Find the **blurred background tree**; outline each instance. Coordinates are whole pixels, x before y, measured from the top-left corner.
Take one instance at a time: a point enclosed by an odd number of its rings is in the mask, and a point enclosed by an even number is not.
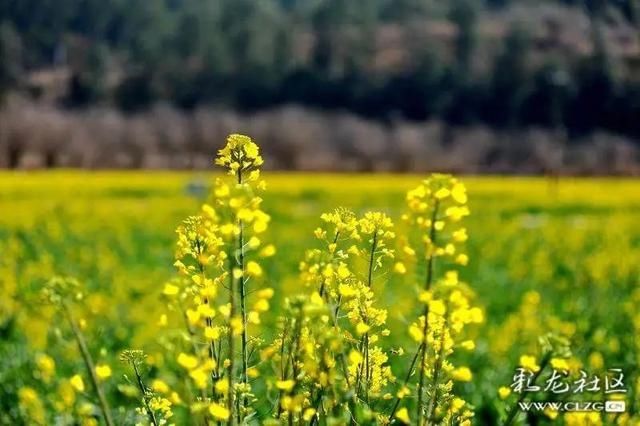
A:
[[[17,85],[21,75],[21,66],[22,60],[21,41],[19,36],[12,24],[8,22],[0,22],[0,101],[1,103],[6,93]]]
[[[135,0],[7,0],[0,3],[0,91],[63,109],[113,108],[128,114],[148,111],[163,102],[187,113],[205,106],[251,113],[290,104],[312,109],[351,114],[386,125],[403,121],[440,120],[448,133],[459,127],[482,125],[497,131],[515,132],[534,126],[563,131],[571,140],[602,131],[632,139],[636,147],[640,130],[638,93],[640,85],[640,24],[638,0],[438,0]]]

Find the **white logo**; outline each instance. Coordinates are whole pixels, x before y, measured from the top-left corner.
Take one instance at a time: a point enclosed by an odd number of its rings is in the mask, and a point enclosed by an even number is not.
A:
[[[626,404],[625,401],[605,401],[605,412],[614,413],[620,413],[625,412],[626,408]]]

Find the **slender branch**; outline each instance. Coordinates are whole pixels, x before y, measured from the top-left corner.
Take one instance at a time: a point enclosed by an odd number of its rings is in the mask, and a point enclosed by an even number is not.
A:
[[[227,404],[227,408],[230,414],[227,422],[229,426],[233,426],[235,417],[233,413],[234,409],[234,360],[235,356],[234,349],[234,337],[232,328],[230,322],[228,333],[228,354],[229,364],[227,368],[227,377],[229,385]],[[230,305],[230,321],[235,317],[235,297],[233,271],[233,256],[229,256],[229,260],[231,264],[230,273],[229,303]]]
[[[504,426],[510,426],[513,422],[519,413],[519,409],[520,405],[524,400],[526,393],[522,392],[519,397],[517,401],[511,408],[503,425]],[[540,368],[531,378],[531,384],[534,385],[536,381],[539,377],[549,362],[551,358],[552,352],[547,352],[541,361]]]
[[[326,281],[323,279],[322,279],[319,290],[319,294],[320,296],[324,296]],[[333,241],[333,244],[336,244],[339,236],[340,235],[340,231],[336,231]],[[333,253],[332,256],[333,258]]]
[[[238,281],[238,285],[240,298],[240,306],[242,322],[241,347],[241,365],[242,363],[241,380],[244,385],[248,382],[248,350],[248,340],[246,302],[246,282],[244,278],[244,274],[245,270],[244,265],[244,225],[242,220],[238,220],[239,233],[237,243],[237,268],[242,271],[242,275]],[[243,183],[242,174],[242,168],[238,170],[237,181],[238,185]],[[246,398],[242,398],[242,407],[244,408],[247,402]]]
[[[194,341],[195,333],[189,322],[188,318],[182,304],[179,304],[178,307],[183,318],[184,324],[185,322],[185,327],[189,335],[189,340],[191,344],[194,355],[198,354],[198,348],[196,342]],[[200,396],[204,399],[206,398],[206,394],[203,388],[200,392]],[[217,363],[216,365],[216,371],[217,369]],[[217,372],[216,375],[217,377]]]
[[[289,375],[289,367],[291,367],[292,373],[292,378],[295,380],[298,375],[296,358],[300,345],[300,341],[304,312],[301,310],[298,317],[293,319],[295,320],[295,325],[290,343],[288,358],[284,367],[282,375],[282,381],[286,380]],[[278,398],[278,418],[282,413],[282,406],[281,402],[284,391],[280,390]],[[289,419],[292,419],[291,413],[289,413]]]
[[[367,331],[363,336],[361,349],[364,353],[365,357],[365,362],[361,369],[360,374],[364,373],[364,379],[362,382],[359,376],[359,383],[364,382],[365,401],[369,403],[369,389],[370,367],[369,342],[369,335]],[[374,230],[369,259],[367,286],[371,289],[373,282],[373,272],[375,260],[375,256],[378,240],[377,236],[378,228],[374,229]]]
[[[420,345],[413,358],[410,366],[406,376],[403,382],[403,387],[407,385],[412,375],[413,375],[415,366],[418,358],[424,345],[424,342],[420,344]],[[395,414],[400,403],[401,399],[397,397],[388,419],[391,420]]]
[[[110,409],[95,372],[95,366],[87,346],[85,339],[74,318],[68,303],[64,301],[62,307],[75,337],[84,362],[93,386],[98,398],[104,420],[107,426],[113,426],[115,425],[111,417]]]
[[[343,349],[338,355],[338,357],[340,360],[340,365],[346,381],[348,387],[351,386],[348,373],[348,369],[346,363],[346,356]],[[331,316],[332,322],[335,329],[338,329],[338,316],[341,303],[342,299],[342,296],[339,296],[334,309],[329,309]],[[329,296],[325,293],[325,299],[329,305],[330,304],[330,300]]]
[[[433,422],[434,420],[438,395],[438,382],[440,373],[442,366],[444,354],[444,344],[446,325],[446,321],[442,329],[440,339],[440,345],[438,353],[438,357],[436,360],[436,365],[434,366],[433,389],[432,397],[429,408],[428,413],[427,422]]]
[[[420,355],[419,376],[418,392],[417,411],[417,424],[420,425],[422,424],[422,408],[424,393],[425,365],[427,345],[426,342],[428,331],[428,321],[429,309],[428,304],[425,308],[424,315],[423,340],[422,344],[419,351]]]
[[[435,224],[437,217],[439,206],[439,201],[435,200],[434,209],[431,218],[431,223],[429,236],[432,246],[435,246],[436,240],[436,231]],[[425,282],[425,290],[429,292],[433,279],[434,266],[435,258],[431,252],[428,259],[427,272]]]
[[[429,324],[428,318],[429,316],[429,305],[427,301],[424,308],[424,317],[423,338],[420,355],[418,395],[417,410],[417,424],[421,426],[423,409],[422,405],[424,396],[424,387],[425,365],[427,345],[427,339]],[[435,258],[433,252],[429,252],[425,282],[425,291],[429,291],[433,280],[433,274]],[[431,218],[430,230],[429,235],[431,247],[435,247],[436,233],[435,224],[437,217],[439,206],[439,201],[436,199]]]
[[[285,364],[285,351],[287,334],[289,326],[289,322],[287,319],[284,324],[283,332],[281,341],[280,354],[280,377],[282,381],[286,380],[285,373],[286,375]],[[282,390],[278,391],[277,405],[278,403],[277,414],[278,419],[281,415],[282,409],[281,402],[282,394]]]
[[[215,344],[214,340],[209,340],[209,355],[212,360],[216,366],[219,364],[219,360],[215,350]],[[204,265],[200,263],[199,265],[202,284],[206,282],[206,278],[205,274]],[[218,376],[217,369],[213,369],[211,373],[211,377],[214,382],[219,378]],[[212,327],[213,323],[213,319],[208,315],[206,318],[206,323],[208,327]],[[188,318],[187,320],[187,324],[189,332],[193,335],[192,329],[188,324]],[[203,300],[205,304],[211,304],[207,297]]]
[[[377,229],[375,229],[374,232],[370,254],[368,269],[368,279],[367,284],[369,288],[372,286],[372,277],[374,266],[375,256],[375,252],[377,248]]]
[[[242,278],[240,278],[238,283],[240,298],[240,305],[243,328],[241,337],[242,347],[242,371],[241,379],[243,383],[247,383],[248,355],[248,338],[247,323],[246,300],[246,281]],[[243,239],[243,225],[242,221],[239,221],[240,233],[238,239],[239,252],[238,267],[243,273],[244,278],[244,250],[242,249]]]
[[[154,426],[158,426],[158,423],[155,417],[155,414],[151,408],[148,403],[147,395],[147,391],[142,380],[141,375],[138,369],[135,360],[130,364],[132,364],[137,381],[138,386],[142,394],[142,399],[151,422]]]
[[[315,402],[313,405],[316,412],[311,420],[310,425],[311,426],[315,426],[319,421],[320,416],[320,412],[322,408],[323,388],[321,388],[316,396]]]

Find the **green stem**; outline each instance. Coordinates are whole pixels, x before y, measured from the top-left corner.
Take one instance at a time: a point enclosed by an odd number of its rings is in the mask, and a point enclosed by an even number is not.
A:
[[[293,328],[293,332],[289,349],[289,353],[282,374],[282,381],[286,380],[289,376],[289,367],[291,367],[292,373],[291,377],[295,380],[298,375],[297,366],[297,355],[300,345],[300,338],[304,313],[301,309],[299,316],[294,319],[295,325]],[[280,390],[278,398],[278,418],[280,418],[282,411],[282,406],[281,402],[284,392]],[[288,413],[290,420],[292,413]]]
[[[410,379],[414,372],[415,366],[424,344],[422,342],[413,358],[407,374],[404,379],[403,383],[403,387],[407,385]],[[389,416],[389,421],[391,421],[397,410],[399,406],[401,399],[396,397],[395,403]]]
[[[364,380],[359,379],[359,384],[364,384],[365,401],[369,402],[369,384],[370,368],[369,345],[369,335],[367,331],[363,336],[361,350],[364,352],[365,360],[364,364],[361,369],[361,374],[364,374]],[[375,254],[378,242],[377,235],[378,230],[374,229],[373,237],[370,252],[368,270],[368,275],[367,286],[371,289],[373,282],[373,273],[375,258]]]
[[[154,426],[158,426],[158,423],[155,417],[155,414],[148,404],[147,393],[146,387],[145,387],[138,369],[135,360],[132,364],[137,381],[138,386],[142,394],[142,399],[151,422]]]
[[[198,348],[194,340],[195,332],[189,323],[188,317],[181,303],[178,306],[183,318],[184,324],[185,322],[185,327],[189,336],[189,340],[191,344],[193,353],[196,356],[198,352]],[[200,390],[200,396],[204,399],[206,398],[206,394],[204,390]],[[216,367],[217,370],[217,364]],[[217,372],[216,375],[217,377]]]
[[[234,360],[235,356],[233,331],[231,325],[231,321],[235,315],[235,297],[233,271],[233,256],[230,256],[229,259],[231,264],[230,273],[229,301],[230,307],[230,321],[228,333],[228,354],[229,364],[227,368],[227,377],[229,385],[227,404],[227,408],[230,414],[227,422],[229,426],[233,426],[235,417],[234,414]]]
[[[242,220],[238,220],[239,233],[237,243],[237,268],[243,272],[238,282],[238,286],[240,298],[240,305],[242,322],[241,347],[242,364],[241,379],[242,383],[246,384],[248,381],[248,336],[247,325],[246,298],[246,286],[244,262],[244,228]],[[237,182],[240,186],[243,182],[242,173],[242,168],[238,169]],[[246,407],[246,398],[243,398],[242,403],[242,407]]]
[[[435,409],[437,404],[438,392],[438,384],[439,376],[442,366],[444,354],[444,343],[445,331],[446,323],[444,323],[440,338],[440,347],[438,353],[438,357],[436,361],[436,365],[434,366],[433,389],[432,397],[429,408],[428,413],[427,422],[434,422],[435,413]]]
[[[320,285],[319,291],[319,295],[322,296],[324,296],[325,288],[326,283],[324,279],[323,279]],[[336,244],[340,233],[339,231],[336,231],[333,241],[333,244]]]
[[[369,348],[369,337],[368,333],[365,333],[365,401],[369,404],[369,391],[371,375],[370,363]]]
[[[417,411],[417,424],[421,426],[422,422],[424,389],[425,366],[427,347],[427,339],[429,324],[428,318],[429,312],[429,305],[427,301],[424,310],[424,316],[423,339],[420,351],[419,377]],[[429,291],[432,284],[435,258],[432,252],[428,256],[426,279],[425,280],[425,291]],[[436,199],[432,214],[429,234],[431,247],[435,247],[436,233],[435,224],[439,207],[439,203]]]
[[[85,339],[74,318],[66,300],[63,304],[63,309],[71,328],[76,340],[88,373],[95,391],[96,392],[104,419],[107,426],[114,426],[114,423],[111,417],[110,410],[104,394],[95,372],[95,366],[87,346]]]
[[[519,397],[517,401],[511,408],[503,425],[504,426],[510,426],[513,422],[519,413],[519,409],[520,405],[524,400],[526,393],[522,392]],[[539,377],[549,362],[551,358],[552,352],[547,352],[541,361],[540,368],[531,378],[531,385],[534,385],[536,381]]]
[[[210,357],[213,361],[216,366],[219,364],[219,360],[215,350],[215,343],[212,339],[209,342],[209,353]],[[206,279],[204,267],[201,263],[200,268],[201,282],[206,284]],[[212,381],[215,382],[219,378],[217,373],[217,369],[213,369],[211,373]],[[212,327],[213,323],[213,319],[207,315],[206,319],[206,323],[208,327]],[[206,304],[210,304],[210,302],[206,297],[203,302]],[[190,334],[192,334],[192,329],[188,326]]]
[[[378,229],[374,230],[374,234],[370,253],[368,271],[368,279],[367,284],[369,288],[372,286],[372,275],[374,267],[375,256],[375,252],[377,248],[377,230]]]
[[[426,340],[428,332],[428,319],[429,309],[428,304],[424,311],[425,323],[423,329],[423,342],[420,348],[419,352],[420,356],[418,392],[417,411],[417,424],[422,425],[423,403],[424,391],[425,367],[426,351],[427,347]]]
[[[318,392],[315,399],[315,403],[313,405],[316,412],[311,420],[310,425],[310,426],[314,426],[318,423],[320,418],[320,414],[322,407],[323,389],[321,388]]]
[[[346,356],[343,349],[338,355],[338,356],[343,374],[348,387],[351,387],[350,382],[348,374],[348,369],[346,363]],[[334,309],[329,309],[333,325],[336,330],[339,328],[338,323],[338,318],[342,296],[339,296]],[[328,304],[331,304],[329,296],[325,293],[325,299]]]

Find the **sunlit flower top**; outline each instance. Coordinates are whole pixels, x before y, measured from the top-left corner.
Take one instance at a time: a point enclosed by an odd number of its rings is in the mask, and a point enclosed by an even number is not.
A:
[[[468,199],[465,186],[458,179],[446,174],[432,174],[429,179],[423,181],[419,186],[408,192],[406,197],[408,212],[402,216],[404,221],[424,231],[421,245],[424,245],[424,253],[427,257],[432,255],[439,256],[447,256],[457,264],[466,265],[468,261],[468,256],[460,250],[462,244],[468,239],[467,230],[461,224],[461,220],[470,214],[467,204]],[[404,247],[404,253],[412,253],[415,251],[410,247]]]
[[[218,155],[214,163],[228,169],[229,174],[238,177],[238,182],[251,181],[255,181],[259,179],[259,168],[264,163],[263,159],[260,155],[258,145],[252,141],[250,137],[239,134],[230,134],[227,139],[227,143],[224,148],[218,151]]]
[[[204,204],[201,215],[188,217],[176,230],[178,236],[176,254],[176,262],[175,266],[180,270],[184,269],[187,258],[194,258],[197,264],[203,266],[211,264],[220,265],[226,258],[225,252],[221,250],[224,241],[218,236],[218,217],[212,207]],[[197,268],[192,268],[191,271],[198,270]]]

